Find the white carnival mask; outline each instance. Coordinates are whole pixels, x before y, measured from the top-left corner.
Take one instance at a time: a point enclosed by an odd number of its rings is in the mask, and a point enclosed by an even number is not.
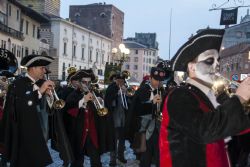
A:
[[[197,58],[197,61],[195,65],[195,73],[197,78],[207,83],[212,84],[215,80],[215,74],[218,70],[219,64],[218,60],[219,56],[218,51],[214,49],[211,49],[201,53]]]

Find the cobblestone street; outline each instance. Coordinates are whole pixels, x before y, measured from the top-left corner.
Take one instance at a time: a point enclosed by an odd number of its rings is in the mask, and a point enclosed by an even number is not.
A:
[[[128,163],[123,165],[118,163],[117,167],[138,167],[139,162],[136,160],[135,159],[135,155],[133,154],[133,150],[129,148],[129,144],[127,141],[126,144],[125,157],[128,161]],[[54,162],[53,164],[48,166],[49,167],[61,167],[63,162],[62,161],[59,157],[59,153],[51,149],[50,151]],[[108,153],[101,155],[101,159],[103,167],[109,167],[109,159],[110,161],[109,153]],[[84,167],[90,167],[90,163],[89,158],[85,156],[85,160]],[[49,147],[50,149],[50,146]]]

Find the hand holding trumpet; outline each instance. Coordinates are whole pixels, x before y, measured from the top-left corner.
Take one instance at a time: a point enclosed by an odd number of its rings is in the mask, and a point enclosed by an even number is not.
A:
[[[156,103],[160,104],[162,100],[161,101],[161,96],[158,94],[156,94],[153,99],[153,104],[157,104]]]
[[[237,89],[235,94],[239,97],[240,97],[241,103],[244,103],[250,100],[250,77],[247,77],[240,85],[239,83],[239,87]]]
[[[55,85],[53,81],[49,80],[46,80],[39,89],[39,92],[42,94],[49,94],[47,95],[51,96],[51,92],[54,88]]]

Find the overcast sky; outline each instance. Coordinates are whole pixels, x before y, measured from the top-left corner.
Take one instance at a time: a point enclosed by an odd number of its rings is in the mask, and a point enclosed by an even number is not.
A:
[[[169,57],[170,12],[172,7],[172,29],[170,53],[170,57],[172,57],[181,45],[185,43],[192,33],[194,34],[199,29],[209,26],[212,28],[222,28],[224,27],[219,25],[220,19],[220,10],[210,11],[209,10],[214,3],[218,6],[225,2],[229,2],[224,7],[234,6],[236,0],[216,0],[146,0],[108,0],[104,1],[92,0],[61,0],[61,17],[65,18],[69,18],[69,5],[84,5],[93,3],[106,2],[106,4],[112,4],[121,10],[125,13],[124,32],[124,38],[131,37],[135,37],[135,32],[152,33],[157,33],[157,40],[159,43],[159,52],[160,56],[164,59],[168,59]],[[247,8],[240,8],[238,14],[238,24],[240,20],[240,17],[246,14]],[[244,5],[250,5],[250,0],[245,0]]]

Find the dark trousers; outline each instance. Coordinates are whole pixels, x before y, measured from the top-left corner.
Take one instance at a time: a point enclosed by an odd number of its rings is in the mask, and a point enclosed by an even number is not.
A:
[[[159,148],[158,144],[159,132],[158,134],[157,130],[154,130],[153,134],[152,135],[146,142],[146,147],[147,147],[145,152],[141,153],[140,160],[140,167],[150,167],[153,162],[153,159],[156,166],[157,167],[159,167]]]
[[[124,127],[117,127],[119,128],[115,128],[115,152],[111,152],[111,159],[113,160],[117,159],[116,158],[118,154],[118,159],[120,158],[124,158],[125,142],[125,131]]]
[[[87,136],[86,141],[84,147],[84,149],[81,154],[80,154],[75,157],[75,161],[71,164],[71,167],[83,167],[84,159],[84,153],[86,152],[89,157],[90,157],[90,161],[91,167],[102,167],[102,164],[101,163],[99,150],[93,145],[91,140],[89,136]]]

